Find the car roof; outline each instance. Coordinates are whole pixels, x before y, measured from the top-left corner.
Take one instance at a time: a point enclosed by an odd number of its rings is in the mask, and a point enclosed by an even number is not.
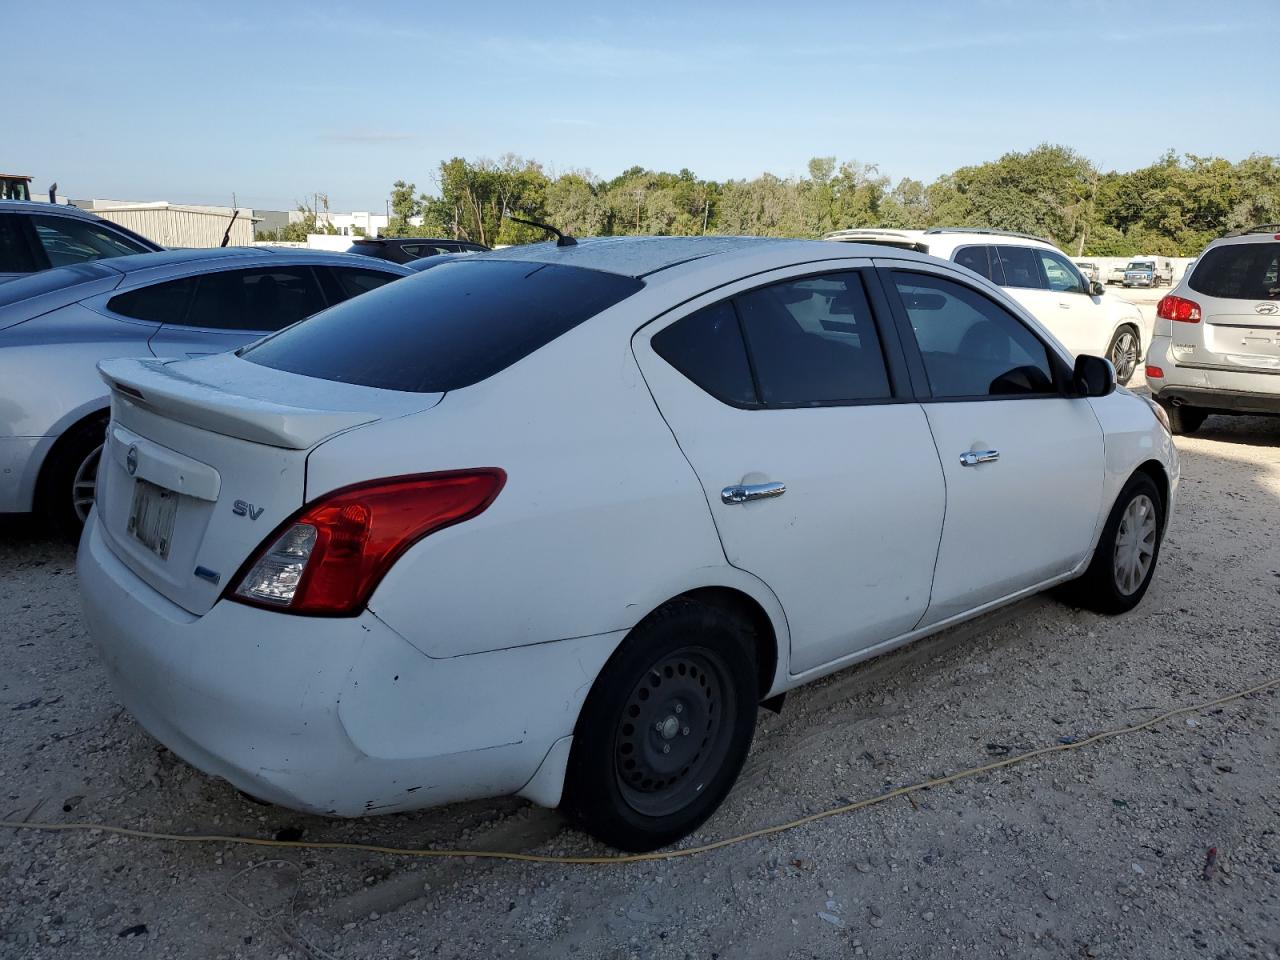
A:
[[[40,214],[71,217],[85,220],[96,221],[104,219],[91,212],[69,204],[53,203],[31,200],[0,200],[0,213],[15,213]]]
[[[399,265],[388,262],[372,261],[367,257],[340,252],[264,245],[250,247],[201,248],[172,249],[151,253],[135,254],[98,261],[105,266],[127,275],[137,271],[184,264],[211,263],[257,256],[270,258],[279,257],[282,262],[345,265],[363,268],[386,269],[390,272],[402,272]]]
[[[860,252],[851,252],[847,246],[812,240],[726,236],[673,237],[628,236],[578,239],[574,245],[560,246],[553,242],[515,246],[467,257],[468,262],[498,259],[560,264],[608,272],[635,278],[643,278],[684,263],[737,254],[744,255],[772,250],[779,252],[789,250],[801,256],[807,250],[815,260],[848,258],[852,256],[884,256],[884,248],[859,245]]]

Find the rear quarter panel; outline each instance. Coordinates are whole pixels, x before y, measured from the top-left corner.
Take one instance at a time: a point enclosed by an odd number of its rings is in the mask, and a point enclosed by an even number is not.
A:
[[[601,315],[483,383],[452,392],[432,411],[356,429],[323,444],[309,456],[307,500],[343,485],[377,477],[494,465],[507,471],[507,485],[482,515],[427,537],[401,557],[372,596],[369,608],[429,657],[446,657],[626,630],[668,598],[702,585],[734,585],[757,597],[776,624],[784,622],[775,599],[762,584],[728,567],[700,485],[656,407],[631,354],[629,331],[611,329]]]

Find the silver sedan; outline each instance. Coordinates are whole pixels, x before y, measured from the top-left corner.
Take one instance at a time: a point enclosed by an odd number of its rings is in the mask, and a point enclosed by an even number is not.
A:
[[[185,358],[230,350],[351,297],[413,272],[404,266],[366,257],[318,251],[260,247],[163,251],[66,266],[0,285],[0,513],[39,512],[66,534],[76,536],[92,505],[98,460],[109,410],[108,392],[95,367],[106,358],[144,356]]]

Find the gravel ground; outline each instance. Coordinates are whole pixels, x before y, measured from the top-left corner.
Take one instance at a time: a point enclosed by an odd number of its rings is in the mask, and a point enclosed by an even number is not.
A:
[[[418,861],[361,853],[134,840],[103,834],[0,831],[0,957],[455,958],[506,956],[560,958],[1057,957],[1267,957],[1280,955],[1280,690],[1164,721],[1151,730],[1038,760],[704,855],[657,863],[595,867],[450,860]],[[729,836],[1031,748],[1130,724],[1167,709],[1231,693],[1280,672],[1280,420],[1212,418],[1201,435],[1183,440],[1183,498],[1152,590],[1136,612],[1108,620],[1039,597],[796,692],[781,716],[764,715],[741,783],[696,841]],[[0,816],[19,820],[92,821],[158,830],[565,853],[606,853],[547,811],[505,800],[353,822],[328,820],[257,805],[189,767],[149,739],[116,704],[80,622],[71,549],[48,541],[30,524],[0,525],[0,716]]]

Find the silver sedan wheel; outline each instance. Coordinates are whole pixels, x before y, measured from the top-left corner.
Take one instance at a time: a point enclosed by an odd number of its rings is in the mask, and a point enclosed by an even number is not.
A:
[[[1113,566],[1116,588],[1125,596],[1134,594],[1144,582],[1151,568],[1155,555],[1157,531],[1157,513],[1153,501],[1146,494],[1140,494],[1130,501],[1123,514],[1116,537]]]
[[[95,499],[96,478],[103,447],[100,443],[81,462],[74,476],[71,492],[75,514],[81,523],[86,522]]]
[[[1135,334],[1128,330],[1124,330],[1115,338],[1109,358],[1115,368],[1117,382],[1124,385],[1132,376],[1135,371],[1138,362],[1139,348],[1138,340]]]

